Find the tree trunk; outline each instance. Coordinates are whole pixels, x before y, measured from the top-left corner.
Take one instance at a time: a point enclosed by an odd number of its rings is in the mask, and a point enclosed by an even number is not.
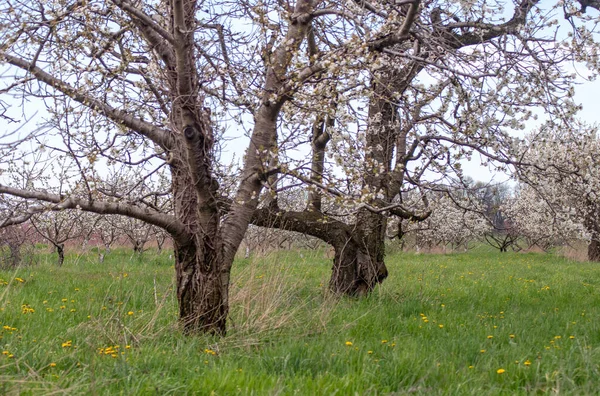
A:
[[[588,260],[595,262],[600,262],[600,222],[598,218],[598,209],[597,205],[587,199],[586,205],[589,210],[584,219],[584,225],[588,231],[591,235],[590,243],[588,246]]]
[[[64,263],[65,258],[64,249],[64,244],[56,244],[55,246],[57,254],[58,254],[58,266],[61,267]]]
[[[229,307],[228,302],[229,269],[231,265],[226,265],[220,253],[208,247],[213,244],[219,246],[218,235],[209,236],[203,241],[204,249],[197,249],[194,244],[182,246],[175,242],[175,251],[177,282],[177,295],[180,311],[179,316],[184,333],[206,333],[224,335],[226,331],[226,321]]]
[[[333,245],[335,253],[330,288],[335,294],[344,294],[352,296],[364,296],[368,294],[387,277],[388,272],[384,262],[385,250],[385,242],[384,244],[386,220],[383,215],[371,213],[365,210],[361,210],[358,216],[356,229],[360,231],[341,239]]]
[[[11,267],[13,268],[17,268],[21,263],[21,247],[18,243],[10,242],[8,243],[10,255],[9,260]]]
[[[588,247],[588,260],[591,261],[596,262],[600,262],[600,240],[599,235],[593,235],[593,236]]]

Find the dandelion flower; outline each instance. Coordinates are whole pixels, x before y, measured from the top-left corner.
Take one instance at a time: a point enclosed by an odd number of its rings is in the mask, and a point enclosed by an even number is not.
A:
[[[576,336],[573,335],[569,336],[569,339],[575,339],[575,337]]]
[[[487,339],[492,339],[493,337],[493,335],[489,335],[488,334]]]
[[[480,352],[480,353],[484,353],[487,351],[485,349],[481,349]]]
[[[385,339],[380,342],[383,344],[384,344],[388,342],[388,340],[385,340]]]
[[[373,354],[373,352],[374,351],[370,350],[366,353],[371,354]]]
[[[61,346],[64,348],[71,347],[72,345],[72,341],[70,340],[67,341],[62,343]]]
[[[506,372],[506,370],[502,368],[501,368],[497,370],[497,374],[502,374]]]
[[[510,333],[509,338],[514,339],[515,337],[515,335],[513,334],[511,334]]]
[[[439,324],[439,328],[443,328],[445,326],[443,324]]]
[[[56,367],[56,363],[53,362],[48,365],[51,367]]]
[[[345,344],[347,346],[351,346],[354,344],[350,341],[346,341]]]
[[[531,361],[530,360],[526,360],[524,363],[525,366],[529,366],[531,365]]]
[[[130,311],[126,314],[130,316],[134,315],[134,312],[133,311]]]

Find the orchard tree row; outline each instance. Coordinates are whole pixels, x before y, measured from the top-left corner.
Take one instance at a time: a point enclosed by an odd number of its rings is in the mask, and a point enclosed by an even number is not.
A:
[[[335,294],[365,295],[386,278],[385,239],[391,221],[423,222],[432,214],[427,197],[463,182],[462,161],[473,157],[528,179],[551,170],[578,172],[528,156],[515,132],[536,128],[551,133],[573,129],[579,105],[573,101],[576,64],[587,79],[596,77],[598,70],[595,24],[600,1],[562,1],[413,0],[345,1],[308,0],[286,1],[113,0],[0,0],[0,60],[2,69],[0,115],[7,126],[0,143],[0,194],[6,199],[17,200],[19,210],[2,224],[17,224],[48,211],[79,211],[128,217],[164,229],[173,239],[180,322],[186,332],[226,332],[230,275],[235,256],[250,225],[298,232],[321,240],[335,250],[330,288]],[[132,186],[113,190],[102,181],[119,171]],[[285,193],[292,188],[303,189],[301,206],[287,201]],[[32,174],[23,185],[12,177],[26,167]],[[52,173],[52,164],[63,162],[65,172]],[[137,189],[141,183],[158,188]],[[168,195],[168,207],[159,204]]]

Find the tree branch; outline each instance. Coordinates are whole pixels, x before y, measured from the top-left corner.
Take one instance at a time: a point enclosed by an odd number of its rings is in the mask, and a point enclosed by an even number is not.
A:
[[[172,142],[168,132],[141,119],[135,117],[123,111],[116,109],[101,101],[88,95],[84,94],[65,82],[55,77],[36,66],[25,60],[0,51],[0,59],[4,59],[10,64],[31,73],[38,80],[50,86],[74,100],[91,109],[96,110],[104,114],[112,121],[121,124],[142,135],[148,138],[158,145],[166,151],[172,149]]]
[[[41,191],[29,191],[7,186],[0,184],[0,194],[6,194],[26,199],[30,199],[55,204],[47,209],[57,211],[69,209],[78,209],[99,214],[116,214],[138,219],[147,223],[163,228],[173,236],[173,238],[183,243],[189,242],[192,237],[184,225],[178,219],[173,216],[150,209],[127,204],[120,202],[104,202],[70,196],[59,195]],[[30,216],[39,211],[37,210],[32,213],[23,216]]]

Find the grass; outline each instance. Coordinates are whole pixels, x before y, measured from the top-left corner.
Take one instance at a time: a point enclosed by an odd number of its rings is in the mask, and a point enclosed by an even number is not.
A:
[[[261,258],[237,261],[231,293],[231,319],[227,337],[184,337],[176,326],[177,310],[173,286],[174,269],[167,253],[136,256],[125,250],[112,252],[102,264],[94,254],[69,256],[62,269],[55,266],[53,256],[43,254],[41,265],[0,273],[0,394],[279,394],[374,394],[596,394],[600,386],[600,294],[600,272],[595,264],[575,262],[545,254],[499,253],[476,251],[465,254],[432,255],[396,254],[386,257],[391,276],[368,299],[335,299],[326,292],[331,263],[321,252],[280,252]]]

